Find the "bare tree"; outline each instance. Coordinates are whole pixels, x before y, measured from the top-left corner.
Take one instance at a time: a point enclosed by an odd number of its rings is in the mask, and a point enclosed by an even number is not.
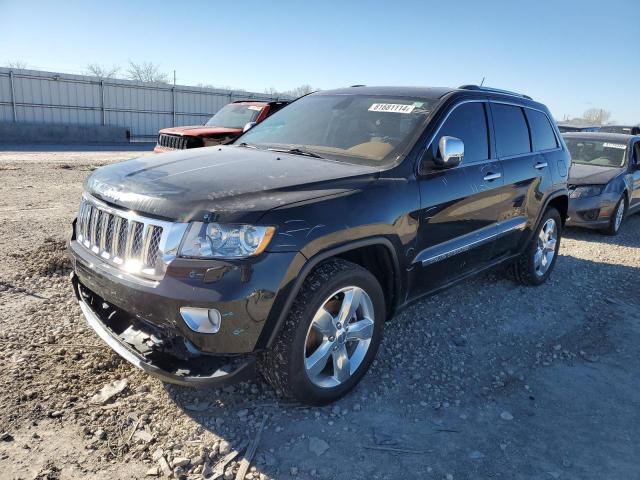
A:
[[[161,83],[168,83],[168,75],[159,71],[159,65],[156,65],[150,62],[146,62],[136,63],[130,60],[129,61],[129,66],[127,70],[128,79],[144,82]]]
[[[318,89],[308,84],[305,84],[285,92],[284,93],[291,96],[295,97],[299,97],[313,92],[318,90]]]
[[[298,87],[288,90],[284,91],[279,91],[273,87],[270,87],[264,90],[264,93],[269,95],[276,96],[288,96],[296,98],[318,90],[320,89],[311,86],[310,84],[305,84]]]
[[[104,67],[98,64],[93,63],[86,66],[86,73],[97,77],[105,79],[113,78],[121,71],[121,67],[115,65],[109,68],[108,67]]]
[[[25,61],[19,60],[7,60],[4,65],[8,68],[22,69],[26,69],[28,65]]]
[[[607,110],[596,108],[592,108],[585,111],[582,116],[586,123],[596,125],[601,125],[605,123],[609,120],[611,116],[611,112]]]
[[[611,112],[600,108],[592,108],[585,111],[581,117],[568,118],[567,116],[563,122],[568,124],[575,125],[601,125],[611,121]]]

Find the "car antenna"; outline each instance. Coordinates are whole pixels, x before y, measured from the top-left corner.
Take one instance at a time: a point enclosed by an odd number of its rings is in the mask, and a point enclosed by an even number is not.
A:
[[[480,84],[480,86],[483,86],[484,80],[485,82],[485,78],[483,75],[482,80]]]

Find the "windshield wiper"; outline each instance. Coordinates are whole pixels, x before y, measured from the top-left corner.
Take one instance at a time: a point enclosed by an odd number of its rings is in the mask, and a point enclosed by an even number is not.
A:
[[[307,156],[315,158],[325,158],[316,153],[306,150],[301,149],[296,147],[297,148],[286,149],[282,149],[270,148],[267,150],[271,151],[285,153],[289,153],[291,154]]]
[[[237,146],[247,148],[256,149],[260,149],[256,146],[251,144],[245,143],[247,142],[244,142],[237,144]]]

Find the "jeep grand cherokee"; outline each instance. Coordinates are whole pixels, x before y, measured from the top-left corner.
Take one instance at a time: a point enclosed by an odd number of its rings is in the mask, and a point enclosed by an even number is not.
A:
[[[73,283],[82,311],[95,332],[125,359],[165,381],[189,385],[219,385],[244,376],[254,361],[262,375],[281,393],[311,404],[327,403],[345,394],[362,378],[377,353],[384,321],[413,301],[496,265],[509,263],[515,279],[527,285],[541,285],[554,269],[568,202],[567,184],[568,152],[547,107],[523,95],[475,86],[451,88],[358,87],[315,93],[299,99],[244,134],[233,144],[138,159],[99,168],[88,178],[69,248],[74,266]]]

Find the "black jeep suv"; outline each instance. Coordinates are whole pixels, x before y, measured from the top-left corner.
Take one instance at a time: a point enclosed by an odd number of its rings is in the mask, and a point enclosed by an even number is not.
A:
[[[219,385],[245,376],[255,362],[263,376],[279,391],[307,403],[322,404],[342,396],[362,378],[376,354],[385,321],[410,302],[498,264],[510,263],[515,280],[535,286],[545,282],[554,267],[568,204],[567,177],[570,157],[547,107],[520,94],[468,85],[457,89],[374,87],[356,87],[309,94],[291,104],[242,135],[234,145],[203,148],[132,160],[100,168],[88,178],[69,249],[74,267],[73,283],[83,313],[96,333],[125,359],[165,381],[189,385]]]

